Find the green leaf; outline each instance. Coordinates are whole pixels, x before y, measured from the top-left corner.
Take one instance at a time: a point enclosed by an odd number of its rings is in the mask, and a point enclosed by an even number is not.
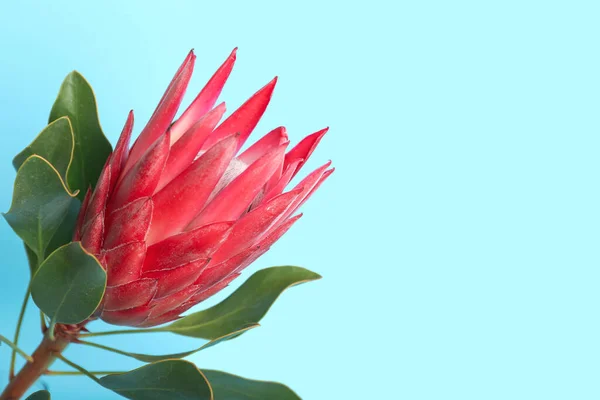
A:
[[[71,242],[72,240],[79,212],[82,203],[76,198],[72,198],[67,212],[63,219],[63,220],[47,247],[45,253],[47,254],[52,252],[63,245]],[[39,266],[37,256],[26,244],[25,249],[32,277]]]
[[[73,194],[69,192],[56,169],[45,159],[34,154],[28,158],[19,169],[15,180],[13,197],[10,210],[3,215],[7,221],[18,235],[40,259],[44,259],[46,250],[52,238],[58,230],[71,206]]]
[[[95,97],[92,88],[82,75],[74,70],[66,77],[61,86],[59,93],[51,111],[49,121],[52,122],[64,116],[68,116],[73,129],[75,145],[74,157],[69,171],[68,184],[71,189],[80,189],[79,197],[82,201],[88,186],[94,187],[106,160],[112,151],[111,145],[102,130],[99,122]]]
[[[33,276],[37,270],[38,266],[38,262],[36,253],[27,246],[27,244],[23,243],[28,261],[28,263],[30,270],[31,276]]]
[[[37,155],[47,160],[58,172],[63,180],[67,182],[68,171],[73,157],[74,145],[74,137],[72,128],[68,117],[61,117],[44,128],[33,141],[30,145],[29,145],[13,159],[13,166],[18,170],[25,161],[32,155]]]
[[[284,266],[282,267],[273,267],[261,270],[252,275],[240,288],[222,302],[210,308],[187,316],[161,329],[163,330],[185,336],[209,339],[214,339],[226,335],[231,332],[239,331],[250,325],[257,324],[284,290],[292,286],[317,279],[321,276],[302,267]]]
[[[194,350],[184,352],[162,355],[150,355],[128,352],[95,343],[80,340],[78,343],[98,348],[108,351],[133,358],[143,362],[150,363],[170,359],[177,359],[184,358],[195,353],[213,346],[219,343],[229,340],[238,336],[245,332],[258,326],[259,325],[251,325],[239,331],[236,331],[215,339]]]
[[[136,400],[213,400],[212,390],[202,372],[192,363],[182,360],[166,360],[150,364],[126,373],[103,376],[99,381],[101,385],[129,399]]]
[[[33,278],[31,283],[32,297],[37,306],[47,315],[51,318],[53,323],[76,324],[86,320],[96,309],[100,303],[104,294],[106,283],[106,274],[96,258],[85,251],[79,242],[72,242],[56,250],[43,262]]]
[[[81,202],[76,198],[72,198],[71,203],[63,220],[47,247],[45,253],[50,253],[63,245],[71,242],[76,225],[77,219],[81,205]],[[25,244],[24,246],[27,257],[32,277],[34,275],[39,265],[36,253]]]
[[[60,247],[71,242],[72,240],[78,217],[81,206],[81,202],[76,198],[72,198],[67,211],[61,224],[52,238],[46,250],[46,254],[48,254]]]
[[[202,370],[213,390],[214,396],[218,400],[301,400],[300,397],[289,388],[283,384],[272,382],[251,380],[219,371],[207,370]]]
[[[49,400],[52,398],[51,397],[49,392],[45,390],[40,390],[42,391],[38,391],[29,396],[26,400]]]
[[[68,117],[61,117],[44,128],[32,142],[20,153],[13,160],[13,165],[18,170],[30,156],[37,155],[44,159],[54,167],[59,174],[63,182],[67,182],[70,165],[72,161],[74,149],[74,134]],[[45,249],[46,255],[62,245],[71,241],[81,203],[78,199],[72,198],[65,217]],[[31,273],[33,274],[37,268],[38,264],[37,254],[32,249],[25,245]]]

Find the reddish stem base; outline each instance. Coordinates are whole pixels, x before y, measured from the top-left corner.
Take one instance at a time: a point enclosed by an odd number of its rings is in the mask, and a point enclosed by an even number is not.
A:
[[[38,347],[32,355],[33,362],[28,362],[8,384],[0,396],[0,400],[19,400],[25,393],[47,370],[50,366],[69,344],[73,338],[68,335],[57,332],[56,338],[52,342],[46,334]]]

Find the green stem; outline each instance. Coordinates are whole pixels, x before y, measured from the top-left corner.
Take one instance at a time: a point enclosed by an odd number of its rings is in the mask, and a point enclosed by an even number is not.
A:
[[[82,338],[89,337],[105,336],[109,335],[128,334],[147,333],[151,333],[164,332],[164,328],[152,328],[148,329],[137,329],[123,330],[109,331],[90,333],[86,333],[78,336]]]
[[[26,392],[43,374],[52,364],[55,360],[65,349],[70,344],[70,338],[61,334],[56,341],[50,341],[48,336],[44,336],[41,343],[33,353],[32,356],[33,361],[27,362],[19,372],[9,382],[0,395],[0,400],[12,400],[21,399]]]
[[[70,361],[60,354],[56,357],[65,363],[78,371],[83,375],[87,376],[98,383],[100,383],[100,380],[93,374],[82,367]]]
[[[46,371],[45,375],[56,376],[81,376],[88,375],[84,373],[79,371],[52,371],[48,370],[50,371]],[[95,375],[102,375],[121,374],[127,372],[125,371],[88,371],[88,374]]]
[[[89,342],[81,340],[77,340],[77,342],[75,343],[82,344],[88,346],[98,348],[107,351],[126,356],[131,357],[131,354],[121,350],[107,346],[91,342]]]
[[[13,349],[16,352],[28,361],[33,363],[33,359],[26,353],[12,342],[2,335],[0,335],[0,342],[3,342]]]
[[[48,328],[46,324],[44,313],[40,310],[40,322],[41,330],[43,334],[46,333],[46,332]]]
[[[13,342],[16,347],[18,344],[21,329],[24,317],[28,302],[31,292],[31,287],[29,284],[21,307],[21,308],[17,323]],[[13,347],[10,364],[9,374],[9,378],[12,380],[14,376],[16,357],[17,352]]]
[[[52,342],[53,341],[55,340],[54,330],[55,331],[56,326],[56,322],[54,318],[53,318],[50,323],[46,334]]]

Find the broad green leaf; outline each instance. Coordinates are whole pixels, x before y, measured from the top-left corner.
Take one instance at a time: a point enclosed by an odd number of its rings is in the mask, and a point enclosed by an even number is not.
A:
[[[46,254],[48,254],[60,247],[72,241],[74,232],[76,226],[77,220],[81,206],[81,202],[76,198],[72,198],[67,211],[61,224],[52,238],[46,250]]]
[[[107,158],[113,149],[104,134],[99,122],[95,97],[92,88],[82,75],[73,70],[64,80],[50,114],[49,122],[53,122],[63,116],[68,116],[73,129],[75,145],[74,157],[69,171],[68,184],[72,190],[79,189],[80,193],[79,197],[82,201],[88,186],[94,187]]]
[[[65,244],[70,243],[72,240],[79,212],[82,203],[76,198],[72,198],[67,212],[63,220],[47,247],[45,253],[48,254]],[[26,245],[24,245],[27,256],[30,269],[32,277],[39,265],[37,255]]]
[[[32,297],[37,306],[56,323],[73,324],[79,323],[87,319],[96,309],[100,303],[104,294],[106,283],[106,274],[95,257],[86,252],[79,242],[72,242],[57,249],[43,262],[33,278],[31,284]]]
[[[74,145],[74,137],[70,122],[68,117],[62,117],[57,119],[44,128],[33,141],[33,142],[29,145],[13,159],[13,166],[18,170],[25,161],[32,155],[37,155],[47,160],[59,173],[63,181],[67,182],[68,169],[73,157]]]
[[[144,366],[126,373],[108,375],[100,378],[99,383],[106,388],[111,390],[126,398],[134,400],[214,400],[212,391],[202,372],[192,363],[182,360],[165,360]]]
[[[81,202],[76,198],[72,198],[67,212],[63,219],[63,220],[47,247],[45,253],[47,254],[52,252],[61,246],[68,243],[72,240],[75,227],[81,204]],[[27,257],[30,270],[32,276],[34,275],[39,265],[37,254],[24,243],[24,246]]]
[[[49,400],[51,399],[50,394],[48,391],[44,390],[41,390],[34,393],[28,397],[27,398],[26,400]]]
[[[214,339],[242,329],[250,325],[257,324],[284,290],[298,284],[318,279],[320,275],[300,267],[285,266],[281,267],[273,267],[261,270],[252,275],[240,288],[222,302],[210,308],[187,316],[169,325],[165,326],[162,330],[186,336],[209,339]]]
[[[18,235],[40,259],[44,259],[47,247],[62,223],[71,206],[73,194],[69,192],[56,169],[45,159],[34,154],[26,160],[19,169],[15,180],[12,204],[10,210],[3,215],[7,221]]]
[[[28,263],[30,270],[31,276],[33,276],[37,270],[38,266],[38,261],[36,253],[32,250],[24,243],[23,242],[28,262]]]
[[[202,371],[211,385],[216,400],[301,400],[299,396],[286,386],[282,384],[273,382],[251,380],[219,371],[202,369]]]
[[[61,117],[44,128],[32,142],[29,146],[28,146],[13,159],[13,165],[18,170],[29,157],[33,155],[37,155],[49,162],[56,170],[60,174],[62,181],[66,183],[69,169],[73,156],[74,146],[74,137],[71,125],[68,117]],[[70,242],[72,238],[75,225],[81,202],[78,199],[72,198],[65,217],[45,250],[46,255],[62,245]],[[25,246],[31,272],[34,273],[38,265],[37,254],[26,245]]]
[[[198,352],[213,346],[217,344],[234,338],[249,330],[259,326],[257,325],[251,325],[239,331],[236,331],[215,339],[196,349],[184,352],[162,355],[149,355],[129,352],[94,343],[82,341],[81,344],[87,345],[109,351],[129,357],[148,363],[170,359],[177,359],[184,358]]]

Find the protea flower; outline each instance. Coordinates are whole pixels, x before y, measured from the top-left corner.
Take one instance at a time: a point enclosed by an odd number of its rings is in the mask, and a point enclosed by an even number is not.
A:
[[[129,114],[116,148],[107,161],[93,193],[89,190],[83,203],[75,236],[87,250],[96,256],[107,273],[107,286],[103,302],[94,315],[112,324],[144,327],[154,326],[177,319],[183,312],[226,287],[246,267],[270,248],[302,215],[293,215],[332,172],[328,163],[312,172],[292,189],[286,192],[285,188],[307,160],[327,130],[323,129],[308,136],[286,153],[289,141],[283,126],[272,130],[244,151],[238,154],[266,109],[276,83],[275,78],[256,93],[218,126],[225,112],[225,104],[214,105],[232,69],[237,54],[235,49],[179,119],[172,123],[192,74],[195,56],[191,51],[172,80],[150,120],[129,150],[134,114]]]

